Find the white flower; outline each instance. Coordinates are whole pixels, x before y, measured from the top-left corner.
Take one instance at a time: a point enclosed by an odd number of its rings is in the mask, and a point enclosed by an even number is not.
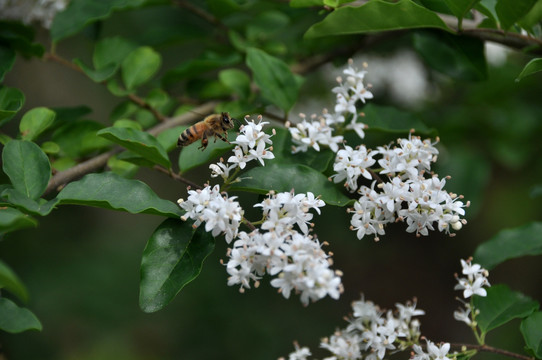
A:
[[[320,151],[320,145],[328,146],[332,151],[336,152],[338,149],[338,145],[343,142],[343,136],[332,136],[333,128],[330,127],[323,118],[319,121],[308,121],[303,118],[302,122],[298,123],[295,127],[288,127],[295,145],[293,151],[294,153],[301,152],[306,152],[311,146],[315,151]]]
[[[465,309],[461,309],[454,311],[453,316],[454,314],[454,319],[465,323],[470,326],[472,322],[470,317],[471,309],[469,304],[465,304]]]
[[[335,159],[334,170],[337,174],[330,176],[336,184],[346,179],[345,187],[352,192],[356,191],[358,187],[357,182],[360,175],[369,180],[372,180],[372,174],[366,169],[375,164],[376,160],[372,159],[376,152],[366,150],[365,146],[361,145],[356,150],[349,146],[345,146],[344,150],[339,150]]]
[[[450,349],[450,344],[448,343],[443,343],[437,346],[432,342],[428,340],[427,341],[427,350],[430,357],[434,360],[441,360],[448,359],[447,355]]]
[[[360,359],[362,358],[360,346],[361,338],[360,340],[359,335],[348,333],[338,333],[333,335],[328,339],[327,337],[321,342],[320,346],[326,349],[335,355],[338,359]]]
[[[243,211],[238,202],[234,201],[236,197],[229,197],[221,194],[219,184],[213,187],[207,186],[203,189],[193,190],[188,191],[188,197],[186,201],[179,199],[179,206],[187,212],[180,218],[184,220],[191,219],[195,220],[193,226],[197,228],[200,224],[205,223],[205,230],[212,233],[215,237],[224,233],[227,243],[231,242],[233,238],[235,238],[243,216]]]
[[[307,347],[300,347],[296,342],[295,345],[295,351],[289,354],[288,360],[305,360],[309,357],[308,356],[312,355],[309,348]]]
[[[482,287],[487,286],[489,288],[490,284],[487,278],[489,274],[487,270],[482,268],[479,264],[472,264],[471,258],[466,260],[461,260],[461,264],[463,268],[462,272],[468,277],[466,278],[461,278],[457,277],[458,284],[453,288],[456,290],[463,290],[463,297],[468,298],[472,296],[472,295],[487,296],[487,291]]]
[[[272,145],[271,136],[262,131],[264,125],[269,124],[268,122],[263,122],[261,114],[258,117],[258,123],[245,117],[245,123],[240,129],[240,133],[232,143],[237,145],[234,149],[234,154],[228,158],[228,163],[233,164],[228,167],[230,171],[238,166],[240,169],[244,169],[247,163],[253,160],[258,160],[263,167],[265,164],[263,159],[274,159],[274,155],[272,152],[272,147],[266,145]]]

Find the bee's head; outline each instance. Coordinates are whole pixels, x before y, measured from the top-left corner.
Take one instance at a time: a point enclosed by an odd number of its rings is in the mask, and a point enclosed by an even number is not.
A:
[[[234,128],[235,124],[235,123],[237,120],[231,117],[230,117],[229,113],[225,112],[222,112],[221,115],[222,119],[222,123],[228,128]]]

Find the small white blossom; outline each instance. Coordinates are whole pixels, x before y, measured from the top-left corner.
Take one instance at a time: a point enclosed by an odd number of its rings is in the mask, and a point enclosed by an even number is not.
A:
[[[372,151],[368,151],[365,146],[361,145],[356,149],[346,145],[344,149],[338,151],[333,169],[337,174],[330,176],[336,184],[343,181],[346,179],[345,187],[352,192],[356,191],[358,188],[357,180],[361,176],[369,180],[372,180],[372,175],[367,169],[374,165],[376,161],[372,158],[376,153]]]
[[[463,278],[457,277],[458,284],[453,288],[456,290],[463,290],[463,297],[468,298],[472,296],[472,295],[487,296],[487,291],[482,287],[487,286],[489,288],[490,284],[487,278],[489,274],[487,270],[482,268],[479,264],[472,264],[472,260],[470,259],[465,260],[461,259],[461,264],[463,269],[462,273],[467,276],[466,278],[462,277]]]
[[[258,118],[258,123],[245,117],[246,124],[240,127],[240,132],[235,141],[231,142],[237,146],[233,149],[234,154],[228,158],[228,163],[233,164],[227,167],[229,172],[237,167],[241,169],[245,168],[247,163],[253,160],[258,160],[263,167],[265,165],[264,160],[267,159],[274,159],[274,155],[272,151],[272,147],[267,145],[272,145],[271,136],[262,131],[264,125],[269,124],[268,122],[262,122],[262,118],[261,114]],[[213,171],[218,168],[213,167]],[[221,168],[222,172],[224,172],[224,168]],[[220,167],[220,163],[216,165]]]
[[[344,140],[342,136],[333,136],[333,129],[325,122],[327,121],[323,118],[318,121],[308,121],[304,119],[294,127],[290,127],[288,128],[291,134],[294,145],[295,144],[293,152],[295,153],[300,152],[305,152],[312,147],[315,151],[320,151],[320,145],[328,146],[332,151],[336,152],[338,149],[338,145],[342,143]]]

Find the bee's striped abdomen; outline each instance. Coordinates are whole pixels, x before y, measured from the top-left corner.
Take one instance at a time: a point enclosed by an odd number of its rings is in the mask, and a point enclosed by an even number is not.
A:
[[[177,144],[177,146],[186,146],[196,141],[199,137],[197,133],[197,125],[199,124],[195,124],[183,131],[179,137]]]

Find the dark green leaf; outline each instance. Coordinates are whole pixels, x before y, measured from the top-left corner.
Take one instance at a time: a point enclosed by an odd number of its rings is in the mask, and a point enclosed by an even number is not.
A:
[[[473,8],[480,0],[444,0],[444,1],[449,8],[456,17],[461,21],[462,18],[467,14],[469,10]]]
[[[185,61],[179,66],[167,72],[162,81],[167,86],[189,77],[193,77],[209,71],[238,64],[241,60],[241,56],[236,52],[229,52],[226,54],[211,52],[205,52],[199,57],[189,61]]]
[[[101,40],[96,44],[93,55],[93,64],[96,69],[104,69],[114,65],[115,70],[119,67],[124,60],[137,46],[128,40],[120,37],[112,37],[110,38],[106,38]]]
[[[179,292],[184,286],[196,278],[201,271],[205,259],[214,250],[214,238],[201,227],[195,231],[190,223],[179,220],[168,219],[157,228],[149,240],[144,250],[141,263],[140,306],[145,312],[155,312],[167,305]]]
[[[97,70],[91,68],[85,65],[82,61],[78,59],[74,59],[73,61],[78,67],[82,69],[85,74],[94,82],[100,83],[112,77],[115,73],[118,67],[112,64]]]
[[[114,11],[123,10],[137,7],[143,4],[146,0],[72,0],[64,11],[55,16],[51,29],[51,35],[53,42],[57,42],[62,39],[76,34],[86,26],[96,21],[108,18]]]
[[[23,213],[16,209],[8,207],[3,207],[5,208],[0,208],[0,234],[3,234],[27,227],[33,227],[37,226],[37,221],[29,216]]]
[[[43,199],[34,200],[28,197],[15,189],[5,189],[1,194],[2,198],[6,199],[8,202],[18,208],[23,210],[28,213],[35,215],[46,216],[53,210],[55,206],[59,201],[55,198],[51,200],[47,201]]]
[[[4,46],[0,45],[0,82],[3,82],[5,74],[10,71],[15,61],[15,52],[11,49]]]
[[[324,0],[291,0],[289,3],[290,6],[295,8],[310,7],[319,6],[319,7],[323,6],[324,2]]]
[[[508,30],[512,25],[518,21],[529,12],[536,2],[538,0],[524,0],[520,1],[512,0],[498,0],[495,9],[498,16],[499,21],[503,30]]]
[[[336,9],[331,13],[322,21],[312,26],[305,35],[308,38],[335,35],[357,34],[382,31],[407,29],[416,28],[435,28],[447,31],[451,31],[437,14],[417,4],[410,0],[401,0],[395,3],[379,0],[375,0],[358,7],[347,6]]]
[[[28,301],[28,293],[24,285],[13,271],[7,264],[0,260],[0,289],[4,289],[9,291],[23,301],[26,302]]]
[[[147,82],[158,70],[161,63],[161,55],[149,47],[140,47],[130,53],[124,60],[121,66],[123,82],[128,90],[132,90]]]
[[[1,329],[10,333],[19,333],[28,330],[42,330],[42,325],[35,315],[28,309],[19,307],[12,301],[4,297],[0,297],[0,329]]]
[[[542,360],[542,312],[538,311],[529,316],[529,317],[523,320],[520,326],[520,330],[524,338],[527,349],[529,349],[535,357]]]
[[[44,53],[44,48],[41,44],[33,42],[34,38],[34,31],[32,27],[24,25],[20,22],[12,21],[4,21],[0,20],[0,43],[9,48],[21,54],[23,57],[28,58],[34,56],[41,57]]]
[[[219,72],[219,78],[222,83],[236,94],[240,96],[240,98],[245,99],[249,97],[251,93],[250,84],[250,77],[243,71],[236,69],[229,69]]]
[[[5,87],[0,87],[0,126],[11,119],[22,107],[24,103],[25,99],[23,93],[17,89],[13,88]]]
[[[101,150],[111,146],[110,142],[96,135],[97,132],[103,128],[103,125],[97,122],[89,120],[79,120],[67,122],[61,126],[53,133],[52,140],[60,146],[62,154],[66,155],[69,157],[76,158],[87,155],[97,150]]]
[[[178,162],[180,171],[185,172],[196,167],[209,163],[212,160],[226,153],[235,146],[218,139],[214,141],[210,139],[207,147],[204,151],[199,149],[200,144],[199,140],[192,144],[181,148]],[[235,132],[229,131],[230,139]]]
[[[287,64],[281,60],[270,55],[261,50],[254,48],[248,48],[247,53],[246,65],[252,70],[255,83],[259,86],[262,96],[286,112],[290,110],[297,100],[300,86]]]
[[[499,284],[488,288],[486,297],[476,296],[473,297],[474,307],[480,312],[476,319],[481,330],[485,333],[502,325],[516,318],[523,318],[527,316],[538,309],[539,304],[535,301],[521,293],[510,290],[506,285]]]
[[[287,192],[294,190],[296,194],[311,192],[316,196],[320,195],[322,200],[331,205],[344,206],[351,204],[354,200],[349,198],[342,192],[342,188],[335,185],[325,176],[319,172],[305,165],[293,164],[282,164],[272,163],[263,167],[256,167],[247,171],[240,176],[242,180],[234,184],[229,188],[232,190],[240,190],[249,191],[262,194],[266,194],[271,190],[278,192]]]
[[[15,189],[32,199],[37,199],[42,195],[46,188],[51,176],[51,167],[48,159],[44,152],[35,143],[22,140],[12,140],[5,146],[2,154],[3,170],[10,179]]]
[[[503,230],[477,248],[474,254],[475,261],[490,270],[499,264],[509,259],[530,255],[538,255],[542,254],[542,239],[540,235],[542,232],[542,222],[533,222],[523,226],[515,228]]]
[[[172,217],[176,218],[180,216],[181,212],[180,208],[175,204],[169,201],[160,198],[143,182],[136,180],[125,179],[118,175],[109,172],[97,174],[88,174],[80,180],[68,184],[57,196],[61,204],[72,204],[92,206],[115,210],[126,211],[132,213],[142,213]]]
[[[536,26],[542,18],[542,1],[538,0],[527,14],[523,17],[522,17],[518,23],[522,28],[526,30],[533,35],[536,36]]]
[[[132,93],[132,90],[128,90],[122,87],[120,83],[114,78],[112,78],[107,81],[107,87],[110,92],[114,95],[119,97],[123,97],[128,95]]]
[[[542,58],[535,58],[537,59],[533,59],[527,64],[525,66],[521,72],[518,76],[516,80],[516,82],[518,82],[523,78],[534,73],[542,71]]]
[[[167,153],[155,137],[145,132],[130,128],[111,127],[100,130],[97,134],[122,146],[131,151],[140,155],[150,161],[163,166],[166,168],[171,168],[171,163]]]
[[[428,128],[423,122],[410,112],[401,111],[393,107],[375,105],[370,103],[363,107],[363,112],[365,116],[357,121],[365,123],[368,127],[369,131],[375,130],[390,133],[399,133],[408,134],[411,129],[415,129],[416,135],[435,136],[437,131],[433,128]]]
[[[32,109],[25,113],[21,120],[19,127],[20,132],[22,136],[22,139],[31,141],[37,138],[39,135],[53,124],[55,117],[55,112],[47,108],[43,107],[39,107]]]
[[[271,139],[273,142],[273,152],[275,156],[275,161],[282,164],[301,164],[306,165],[320,172],[324,172],[335,158],[335,153],[328,149],[321,149],[320,153],[311,148],[306,152],[301,152],[292,154],[292,144],[290,132],[284,128],[275,128],[276,134]]]
[[[53,107],[52,109],[56,114],[55,123],[60,124],[71,121],[79,119],[86,115],[90,114],[92,111],[91,107],[83,106],[67,107],[57,107],[59,108]]]
[[[436,70],[457,79],[473,81],[483,80],[487,78],[487,67],[484,52],[484,43],[480,40],[469,37],[458,36],[445,33],[429,32],[419,32],[414,34],[414,47],[431,67]]]

